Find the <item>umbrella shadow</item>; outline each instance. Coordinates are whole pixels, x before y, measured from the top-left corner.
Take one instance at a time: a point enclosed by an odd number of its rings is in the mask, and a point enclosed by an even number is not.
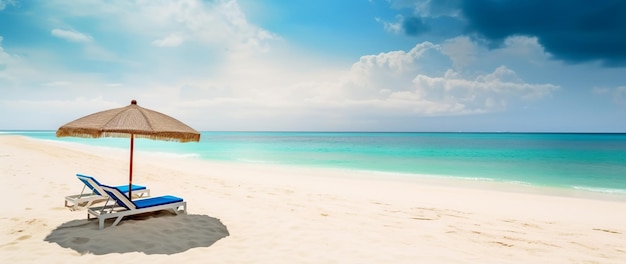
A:
[[[73,249],[81,254],[90,254],[100,255],[116,253],[142,252],[146,254],[174,254],[183,252],[195,247],[208,247],[223,238],[229,236],[229,232],[219,219],[204,215],[188,215],[184,214],[178,215],[165,211],[138,215],[124,220],[116,227],[109,227],[112,221],[106,221],[104,230],[98,230],[98,219],[86,219],[70,221],[62,224],[51,232],[44,240],[51,243],[58,243],[61,247]]]

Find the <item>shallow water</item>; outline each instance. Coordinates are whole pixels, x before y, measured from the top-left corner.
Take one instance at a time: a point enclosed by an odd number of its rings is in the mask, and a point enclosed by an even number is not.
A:
[[[317,132],[202,132],[200,143],[182,143],[135,139],[135,150],[146,151],[211,160],[251,163],[283,164],[287,165],[340,168],[398,173],[411,177],[420,174],[439,175],[482,180],[515,182],[541,186],[578,189],[597,192],[626,194],[626,134],[515,133],[415,133]],[[40,139],[81,143],[93,145],[126,148],[130,147],[128,139],[118,138],[85,139],[81,138],[56,138],[53,131],[2,131],[1,134],[18,134]]]

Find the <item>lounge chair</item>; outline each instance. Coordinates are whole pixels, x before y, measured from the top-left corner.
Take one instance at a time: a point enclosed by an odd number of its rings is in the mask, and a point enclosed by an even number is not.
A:
[[[180,206],[184,214],[187,214],[186,202],[181,198],[174,196],[168,195],[148,198],[135,200],[130,200],[119,188],[110,186],[102,185],[101,188],[107,193],[109,198],[103,207],[92,207],[88,208],[88,220],[92,215],[99,219],[99,229],[104,229],[104,220],[111,218],[117,218],[111,226],[111,227],[115,226],[121,221],[123,217],[133,215],[149,212],[153,212],[163,210],[171,210],[178,215]],[[112,205],[107,205],[111,199],[116,203]]]
[[[73,210],[79,210],[87,208],[93,204],[99,202],[107,200],[106,192],[99,186],[103,185],[94,178],[95,177],[80,174],[76,174],[77,178],[85,184],[80,194],[67,196],[65,198],[65,207],[69,207]],[[136,185],[132,185],[132,192],[133,196],[138,198],[146,196],[150,196],[150,190],[144,186]],[[122,192],[127,194],[129,189],[129,185],[120,185],[122,186],[117,186]],[[91,192],[85,190],[88,188]]]

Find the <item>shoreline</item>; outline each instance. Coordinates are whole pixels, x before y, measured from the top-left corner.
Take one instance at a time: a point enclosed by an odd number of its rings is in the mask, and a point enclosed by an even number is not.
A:
[[[296,159],[280,159],[270,158],[266,159],[262,156],[255,157],[259,160],[249,159],[238,159],[246,156],[231,156],[227,150],[224,155],[215,155],[216,152],[205,152],[202,144],[198,150],[194,147],[178,149],[178,142],[173,150],[168,147],[155,145],[150,148],[137,148],[135,153],[148,153],[174,158],[182,157],[187,158],[195,158],[209,162],[223,162],[234,165],[241,164],[256,164],[272,166],[283,166],[296,167],[304,169],[319,169],[344,170],[353,174],[372,174],[389,175],[389,178],[399,178],[406,177],[413,178],[436,177],[444,179],[457,179],[469,181],[473,186],[473,182],[498,183],[509,183],[515,185],[521,185],[523,190],[528,186],[534,186],[546,190],[552,189],[556,193],[568,193],[576,191],[593,194],[597,193],[604,198],[613,199],[624,199],[626,192],[622,180],[618,180],[621,174],[609,173],[609,176],[617,177],[615,181],[605,180],[610,178],[600,176],[598,180],[591,182],[587,180],[606,173],[606,171],[596,170],[588,171],[584,174],[576,174],[575,171],[565,172],[573,168],[558,168],[565,171],[556,174],[539,170],[524,172],[526,167],[532,168],[531,164],[518,164],[516,168],[510,168],[514,171],[521,171],[511,174],[501,170],[499,161],[494,161],[481,165],[485,168],[497,168],[480,171],[467,171],[456,169],[435,171],[418,169],[406,169],[404,165],[411,167],[410,164],[399,164],[393,167],[385,166],[370,166],[357,163],[346,166],[305,161]],[[94,141],[90,139],[75,141],[61,140],[54,138],[54,131],[34,131],[30,137],[27,132],[14,134],[40,140],[71,144],[83,144],[96,147],[121,149],[128,151],[127,141]],[[442,160],[444,167],[456,168],[454,161]],[[559,134],[590,134],[588,133],[555,133]],[[342,161],[349,163],[354,160],[347,159]],[[202,132],[209,133],[231,133],[229,132]],[[266,133],[264,132],[240,132],[244,133]],[[426,163],[418,167],[429,167]],[[272,153],[268,151],[267,156],[272,157]],[[320,133],[337,133],[335,132],[316,132]],[[35,136],[42,133],[47,136]],[[534,164],[538,166],[545,166],[545,164]],[[367,134],[370,132],[358,132]],[[589,166],[594,167],[592,162]],[[146,145],[151,146],[151,142]]]
[[[19,136],[0,136],[1,196],[6,203],[0,210],[0,258],[3,262],[102,263],[114,261],[196,262],[211,259],[221,263],[275,263],[277,259],[289,263],[505,263],[528,263],[532,262],[571,263],[585,262],[618,263],[626,261],[626,252],[622,247],[626,242],[626,202],[594,197],[578,197],[580,193],[560,195],[546,194],[534,188],[518,188],[509,184],[441,180],[437,177],[393,181],[372,173],[256,164],[234,164],[184,158],[175,159],[142,153],[135,155],[133,183],[149,186],[153,196],[168,194],[184,197],[188,204],[189,216],[160,215],[124,220],[118,227],[97,231],[97,221],[87,221],[84,211],[69,211],[61,205],[64,196],[80,192],[81,184],[73,175],[81,172],[113,185],[128,183],[128,152],[120,149],[105,150],[89,145],[74,146]],[[171,246],[162,249],[152,241]],[[181,250],[174,245],[185,245]]]
[[[485,177],[470,177],[451,175],[438,175],[383,171],[367,170],[348,168],[271,163],[262,163],[239,161],[202,159],[194,156],[196,154],[185,154],[165,152],[154,152],[139,150],[135,150],[136,155],[143,155],[166,162],[170,159],[184,159],[204,162],[208,164],[221,164],[231,166],[253,166],[273,168],[280,167],[305,170],[336,171],[340,177],[351,177],[352,173],[358,175],[356,179],[371,179],[387,181],[412,182],[416,184],[426,184],[491,190],[495,190],[518,193],[541,194],[541,195],[558,196],[626,202],[626,190],[603,188],[570,186],[564,187],[540,185],[531,183],[511,180],[503,180]],[[128,154],[128,150],[121,148],[85,144],[77,142],[68,142],[34,138],[20,135],[15,135],[33,140],[83,149],[91,149],[96,153],[103,151],[107,153],[113,153],[117,156],[123,157]],[[0,136],[15,136],[0,134]]]

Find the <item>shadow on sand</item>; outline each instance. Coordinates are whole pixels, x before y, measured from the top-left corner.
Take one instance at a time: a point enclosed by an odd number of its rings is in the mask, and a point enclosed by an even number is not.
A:
[[[117,227],[109,227],[112,221],[106,221],[104,230],[99,230],[97,219],[74,220],[63,224],[52,231],[43,241],[59,244],[61,247],[73,249],[81,254],[89,254],[102,255],[112,253],[142,252],[146,254],[174,254],[186,251],[192,248],[201,247],[209,247],[217,241],[229,235],[227,228],[220,220],[206,215],[178,215],[165,211],[139,215],[123,220]]]

